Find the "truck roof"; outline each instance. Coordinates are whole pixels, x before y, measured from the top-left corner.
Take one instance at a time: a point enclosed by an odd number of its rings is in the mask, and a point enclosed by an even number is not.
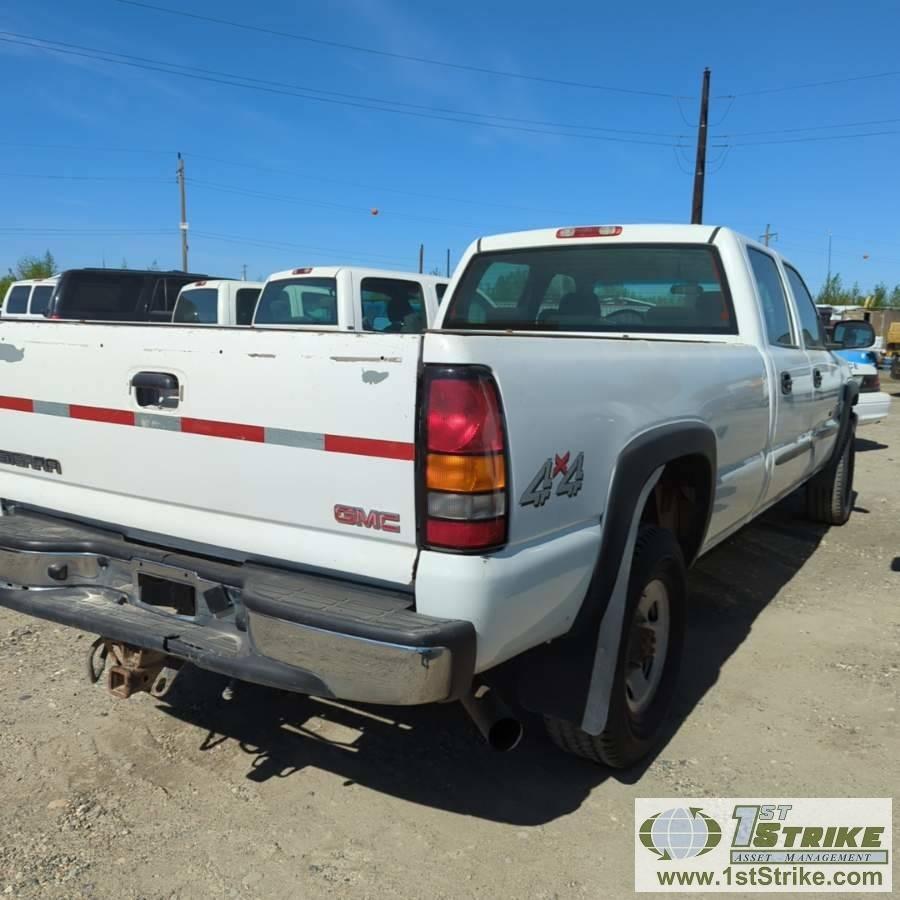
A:
[[[708,242],[718,227],[709,225],[660,224],[615,224],[591,226],[565,226],[484,236],[477,241],[480,252],[548,245],[558,246],[563,240],[571,240],[573,244],[590,243],[703,243]],[[563,234],[571,231],[575,234]],[[597,230],[597,234],[589,233]]]
[[[433,282],[450,280],[446,277],[405,271],[372,268],[361,266],[338,265],[336,266],[317,266],[303,267],[276,272],[269,275],[267,281],[272,281],[307,275],[322,277],[335,277],[339,272],[348,270],[360,276],[364,276]]]
[[[186,284],[181,288],[181,292],[197,289],[208,288],[217,288],[224,284],[237,284],[243,287],[256,289],[257,288],[261,289],[265,283],[260,281],[248,281],[234,278],[230,279],[226,278],[218,279],[200,279]]]

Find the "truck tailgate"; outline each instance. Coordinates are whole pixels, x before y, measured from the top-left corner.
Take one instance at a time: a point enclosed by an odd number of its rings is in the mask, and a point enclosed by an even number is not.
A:
[[[0,328],[0,498],[116,526],[135,536],[174,538],[240,559],[281,560],[402,585],[410,584],[416,555],[414,461],[415,402],[420,335],[233,329],[205,329],[167,325],[109,325],[41,321],[4,323]],[[177,407],[141,406],[133,380],[142,373],[159,373],[177,379]]]

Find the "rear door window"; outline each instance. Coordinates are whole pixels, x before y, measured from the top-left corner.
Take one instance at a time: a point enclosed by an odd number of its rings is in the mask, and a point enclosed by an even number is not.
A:
[[[258,288],[242,288],[237,291],[236,296],[236,324],[240,326],[248,326],[252,324],[253,317],[260,291]]]
[[[364,330],[369,331],[393,333],[421,333],[427,325],[423,292],[420,283],[407,280],[371,277],[362,279],[361,286],[362,320]]]
[[[470,329],[699,334],[733,334],[738,331],[731,301],[715,249],[707,245],[626,245],[604,246],[593,244],[576,247],[545,247],[481,254],[473,258],[458,284],[444,320],[444,328]]]
[[[187,324],[216,324],[218,319],[218,292],[216,288],[200,288],[194,290],[184,291],[180,296],[176,304],[173,317],[173,322]]]
[[[774,257],[768,254],[753,248],[748,248],[748,253],[763,310],[769,344],[786,347],[796,347],[797,343],[793,334],[784,287]]]
[[[337,326],[337,283],[335,278],[309,277],[268,282],[261,294],[253,324],[297,326]]]
[[[7,314],[25,314],[28,309],[28,301],[31,288],[29,285],[20,285],[12,288],[6,302],[3,312]]]
[[[826,345],[823,324],[812,298],[802,278],[796,270],[789,266],[784,266],[786,271],[797,309],[803,334],[805,346],[810,349],[825,349]]]
[[[58,313],[62,318],[115,321],[133,321],[138,318],[147,280],[142,274],[82,272],[75,271],[64,275],[59,286],[59,299],[56,304]]]
[[[53,286],[41,285],[34,288],[32,292],[30,301],[29,312],[34,315],[46,315],[49,310],[49,306],[53,291]]]

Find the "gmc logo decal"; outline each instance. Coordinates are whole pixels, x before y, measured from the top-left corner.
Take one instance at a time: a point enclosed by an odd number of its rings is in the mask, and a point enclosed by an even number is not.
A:
[[[400,533],[400,515],[378,510],[367,510],[357,507],[338,504],[334,506],[334,518],[340,524],[344,525],[362,527],[390,533]]]
[[[11,465],[23,468],[28,468],[49,473],[62,474],[61,466],[59,461],[52,459],[20,453],[0,450],[0,464]]]

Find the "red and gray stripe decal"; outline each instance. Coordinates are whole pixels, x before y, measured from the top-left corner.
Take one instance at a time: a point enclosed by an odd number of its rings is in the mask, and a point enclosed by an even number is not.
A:
[[[412,461],[415,455],[413,443],[302,431],[187,417],[172,416],[74,404],[52,402],[5,396],[0,396],[0,409],[104,423],[162,430],[220,438],[379,458]]]

